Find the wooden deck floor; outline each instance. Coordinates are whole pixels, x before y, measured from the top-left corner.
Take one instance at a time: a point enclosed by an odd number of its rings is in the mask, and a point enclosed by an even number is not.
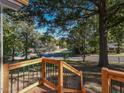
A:
[[[38,86],[33,88],[27,92],[25,93],[58,93],[56,91],[52,90],[45,86]]]

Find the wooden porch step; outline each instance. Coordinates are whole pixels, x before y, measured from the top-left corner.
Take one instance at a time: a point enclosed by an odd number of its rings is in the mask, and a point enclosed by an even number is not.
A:
[[[52,90],[45,86],[38,86],[33,88],[27,92],[25,93],[58,93],[54,90]]]

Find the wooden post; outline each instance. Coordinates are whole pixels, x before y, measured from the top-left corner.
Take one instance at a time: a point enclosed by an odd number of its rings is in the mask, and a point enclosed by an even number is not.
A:
[[[58,93],[63,93],[63,62],[61,60],[58,68],[59,69],[58,73],[59,71],[58,75],[59,73],[58,78],[58,82],[59,80],[58,85]]]
[[[9,64],[4,64],[3,69],[3,93],[9,93]]]
[[[102,68],[102,93],[109,93],[109,79],[108,74],[109,76],[108,72],[108,68]]]
[[[81,81],[81,93],[86,93],[86,90],[83,85],[83,75],[82,71],[80,71],[81,79],[80,83]]]
[[[81,80],[80,81],[81,83],[81,90],[83,87],[83,78],[82,71],[80,71],[81,78],[80,76]]]
[[[41,78],[40,84],[43,84],[45,79],[46,79],[46,62],[44,61],[42,62],[41,75],[42,75]]]
[[[83,91],[85,91],[83,87],[83,75],[81,74],[83,74],[81,70],[80,72],[80,76],[81,80],[80,78],[81,86],[80,84],[81,88],[81,93],[87,93]]]

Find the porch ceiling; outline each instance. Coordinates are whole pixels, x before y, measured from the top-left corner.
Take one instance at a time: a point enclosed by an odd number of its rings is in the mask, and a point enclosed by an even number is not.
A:
[[[0,0],[0,5],[2,5],[2,6],[10,8],[14,10],[18,10],[22,5],[28,5],[28,0]]]

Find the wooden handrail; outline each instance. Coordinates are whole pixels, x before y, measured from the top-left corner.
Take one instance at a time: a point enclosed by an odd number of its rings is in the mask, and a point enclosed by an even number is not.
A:
[[[9,70],[11,70],[23,67],[35,64],[40,63],[42,62],[42,58],[37,59],[29,60],[25,61],[11,64],[9,64]]]
[[[63,62],[63,67],[67,69],[75,74],[79,76],[81,76],[81,72],[76,69],[65,62]]]
[[[58,60],[47,58],[42,58],[42,62],[46,62],[47,63],[59,65],[60,63],[60,61]]]
[[[102,68],[102,93],[109,93],[110,89],[108,88],[110,88],[111,80],[115,80],[120,82],[124,82],[124,72],[119,71],[111,70],[107,68]]]
[[[79,76],[81,76],[81,75],[80,71],[79,71],[70,65],[63,61],[56,60],[54,59],[46,58],[42,58],[42,62],[47,62],[47,63],[59,65],[61,61],[62,64],[63,62],[63,67],[74,73]]]

